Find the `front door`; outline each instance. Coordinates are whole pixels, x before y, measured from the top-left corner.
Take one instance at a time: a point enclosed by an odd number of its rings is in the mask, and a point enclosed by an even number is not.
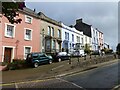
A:
[[[5,48],[4,57],[4,62],[10,63],[11,61],[11,54],[12,48]]]

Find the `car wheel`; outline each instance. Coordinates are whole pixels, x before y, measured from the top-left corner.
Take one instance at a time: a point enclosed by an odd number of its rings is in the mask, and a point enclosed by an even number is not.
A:
[[[58,62],[61,62],[61,58],[58,58]]]
[[[36,62],[34,64],[35,69],[36,68],[40,65]]]
[[[52,60],[49,60],[49,64],[52,64]]]

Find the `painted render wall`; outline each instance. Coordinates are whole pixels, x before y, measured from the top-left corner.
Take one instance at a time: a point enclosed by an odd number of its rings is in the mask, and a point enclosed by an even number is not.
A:
[[[81,32],[75,29],[74,27],[72,28],[62,23],[61,22],[62,28],[62,48],[65,48],[64,43],[66,41],[65,36],[65,32],[69,33],[68,47],[69,50],[73,50],[75,48],[75,44],[78,43],[82,43],[81,38],[83,38],[83,32]],[[81,37],[80,38],[80,42],[77,42],[77,36]],[[72,41],[72,33],[74,36],[74,41]],[[72,44],[74,44],[74,47],[72,47]],[[70,46],[71,43],[71,48]]]
[[[0,60],[2,60],[2,14],[0,14]]]
[[[61,27],[58,26],[43,20],[39,21],[41,22],[40,25],[41,29],[40,32],[41,36],[40,34],[41,38],[42,41],[42,31],[44,28],[44,33],[46,37],[48,34],[48,27],[49,25],[52,29],[53,26],[54,30],[54,36],[52,36],[52,32],[51,31],[51,35],[54,39],[55,37],[56,43],[55,42],[56,46],[54,49],[59,49],[58,46],[58,41],[57,43],[58,35],[58,28],[61,32]],[[43,47],[41,42],[41,48],[42,46],[41,50],[42,52],[42,49],[45,49],[45,44]],[[50,42],[51,46],[50,48],[52,48],[52,42]],[[62,39],[62,36],[61,37]],[[45,42],[44,41],[44,43],[45,43]]]
[[[92,27],[91,26],[92,39],[92,49],[93,51],[98,50],[99,40],[99,31]]]
[[[30,24],[25,22],[25,15],[27,15],[23,13],[19,13],[19,16],[22,20],[23,21],[19,24],[14,24],[15,26],[15,37],[13,38],[9,38],[5,37],[5,24],[8,23],[10,24],[7,19],[6,17],[2,16],[2,42],[1,41],[0,43],[2,43],[2,49],[2,53],[0,53],[0,56],[2,56],[2,58],[0,58],[0,62],[3,61],[4,56],[3,53],[4,55],[3,48],[5,46],[9,46],[14,47],[14,53],[13,58],[18,58],[23,59],[24,57],[24,46],[28,46],[32,47],[32,51],[30,52],[40,52],[40,48],[41,48],[39,37],[40,39],[40,29],[39,25],[40,23],[39,19],[38,19],[34,17],[33,16],[32,23]],[[32,40],[28,41],[24,39],[25,32],[25,28],[33,29],[32,30]],[[16,41],[20,41],[18,43],[18,47],[16,51],[16,45],[17,45]]]
[[[99,45],[101,50],[104,48],[104,37],[103,33],[99,31],[98,40],[99,40],[98,45]]]

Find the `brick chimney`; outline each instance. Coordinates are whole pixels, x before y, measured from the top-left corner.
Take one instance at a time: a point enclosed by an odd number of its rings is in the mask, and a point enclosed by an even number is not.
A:
[[[76,22],[76,24],[79,23],[83,22],[82,21],[82,17],[81,19],[77,19]]]

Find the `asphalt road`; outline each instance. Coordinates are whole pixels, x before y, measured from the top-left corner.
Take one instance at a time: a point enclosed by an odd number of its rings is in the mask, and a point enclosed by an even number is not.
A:
[[[120,75],[117,73],[120,73],[119,68],[120,64],[120,60],[119,62],[116,62],[112,64],[104,66],[94,69],[88,71],[82,72],[75,74],[67,76],[61,77],[57,77],[52,79],[42,80],[36,80],[31,82],[19,83],[8,85],[3,86],[4,89],[4,87],[7,88],[79,88],[84,90],[88,90],[92,88],[99,88],[100,90],[102,89],[109,90],[116,86],[116,85],[120,84],[120,82],[117,81],[120,81]]]
[[[63,79],[68,80],[66,81],[72,82],[78,85],[79,86],[80,86],[87,89],[92,88],[100,88],[105,89],[103,88],[107,89],[108,87],[108,90],[111,88],[116,87],[114,86],[118,85],[118,83],[120,84],[118,81],[120,81],[120,75],[117,73],[120,73],[119,69],[120,70],[118,66],[120,66],[120,62],[118,63],[116,63],[102,67],[86,72],[82,74],[79,74],[68,77],[64,77]]]

